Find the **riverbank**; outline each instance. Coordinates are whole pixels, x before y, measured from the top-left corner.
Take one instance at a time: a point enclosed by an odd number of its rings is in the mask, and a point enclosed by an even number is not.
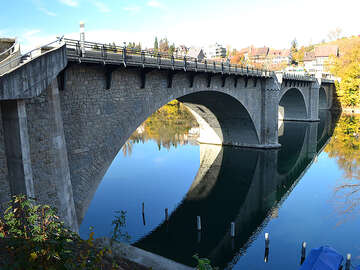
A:
[[[124,268],[124,270],[132,270],[136,269],[143,270],[147,269],[166,270],[170,269],[173,270],[190,270],[194,269],[158,255],[138,248],[125,243],[115,242],[111,243],[111,240],[107,238],[100,238],[95,240],[96,245],[101,249],[110,249],[111,253],[110,258],[116,261],[120,260],[129,263],[130,268]],[[132,264],[133,266],[139,268],[131,268]]]
[[[360,108],[354,108],[348,107],[350,108],[342,108],[342,112],[347,114],[351,113],[352,114],[360,114]]]

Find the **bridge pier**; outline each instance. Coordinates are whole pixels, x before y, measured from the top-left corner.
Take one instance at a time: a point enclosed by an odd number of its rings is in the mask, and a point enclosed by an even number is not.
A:
[[[263,79],[261,85],[261,121],[260,142],[263,147],[261,148],[276,148],[281,147],[278,141],[278,101],[280,89],[276,79],[271,77],[272,78]]]
[[[47,90],[48,94],[50,133],[50,148],[52,152],[53,160],[54,164],[52,170],[52,176],[57,195],[58,204],[56,206],[60,216],[64,219],[65,222],[73,231],[78,232],[78,223],[75,210],[70,172],[67,152],[67,148],[65,140],[62,116],[61,112],[59,92],[57,79],[54,79],[49,86]]]
[[[7,160],[8,174],[7,178],[9,183],[11,195],[16,195],[23,194],[30,198],[36,198],[43,203],[47,203],[56,207],[59,215],[68,226],[74,231],[78,232],[78,225],[75,211],[65,139],[57,80],[55,78],[40,97],[32,100],[9,100],[1,102],[1,110],[6,158]]]
[[[27,115],[24,100],[10,100],[1,102],[1,110],[3,126],[5,150],[8,170],[8,180],[9,182],[11,195],[16,195],[23,194],[30,198],[34,198],[34,185],[30,153],[30,147],[27,123]]]
[[[311,83],[311,86],[309,91],[308,100],[308,121],[320,121],[319,116],[319,92],[321,83],[320,79],[316,79],[315,81]]]

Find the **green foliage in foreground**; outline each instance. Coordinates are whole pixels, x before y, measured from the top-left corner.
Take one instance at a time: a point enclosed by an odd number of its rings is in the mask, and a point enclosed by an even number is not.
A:
[[[11,270],[24,269],[107,269],[113,269],[111,264],[104,264],[104,257],[110,250],[105,249],[99,250],[94,247],[92,231],[88,240],[82,240],[77,234],[72,232],[59,220],[54,209],[47,205],[35,205],[24,196],[18,196],[13,198],[2,219],[0,216],[0,269],[7,269]]]
[[[192,257],[197,260],[197,264],[196,269],[199,270],[218,270],[218,268],[216,267],[212,267],[211,264],[210,260],[206,258],[201,258],[196,254]]]
[[[54,208],[47,205],[34,205],[33,201],[27,200],[25,196],[14,196],[2,218],[0,215],[0,269],[13,270],[21,270],[25,269],[30,270],[44,269],[49,270],[94,269],[119,269],[117,263],[108,261],[106,257],[111,254],[111,249],[97,249],[94,245],[94,232],[91,232],[88,240],[83,240],[75,233],[69,230],[59,219]],[[120,231],[126,222],[126,212],[120,210],[112,223],[114,228],[112,237],[112,241],[129,240],[129,235]],[[218,268],[211,267],[210,260],[204,258],[200,258],[197,254],[192,257],[197,260],[197,270],[217,270]]]

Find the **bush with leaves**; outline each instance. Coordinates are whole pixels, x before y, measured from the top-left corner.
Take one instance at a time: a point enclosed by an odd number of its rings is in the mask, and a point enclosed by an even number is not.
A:
[[[98,250],[94,246],[93,232],[91,232],[88,240],[82,240],[78,235],[67,228],[62,221],[60,222],[55,210],[47,205],[34,205],[34,201],[27,200],[25,196],[17,196],[12,199],[9,206],[2,217],[0,217],[0,269],[7,269],[12,270],[25,269],[113,269],[113,265],[104,259],[106,254],[112,252],[107,249]]]

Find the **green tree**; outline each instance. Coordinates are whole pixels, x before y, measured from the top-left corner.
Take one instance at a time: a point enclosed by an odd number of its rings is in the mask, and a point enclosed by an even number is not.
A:
[[[175,49],[175,45],[174,42],[171,46],[170,44],[169,51],[169,55],[173,55],[175,51],[176,47]]]
[[[296,54],[298,50],[297,47],[298,47],[298,43],[296,39],[296,37],[291,43],[290,51],[291,63],[292,64],[298,64],[298,62],[296,60]]]
[[[154,52],[157,53],[159,48],[158,38],[156,37],[155,36],[154,47]]]

